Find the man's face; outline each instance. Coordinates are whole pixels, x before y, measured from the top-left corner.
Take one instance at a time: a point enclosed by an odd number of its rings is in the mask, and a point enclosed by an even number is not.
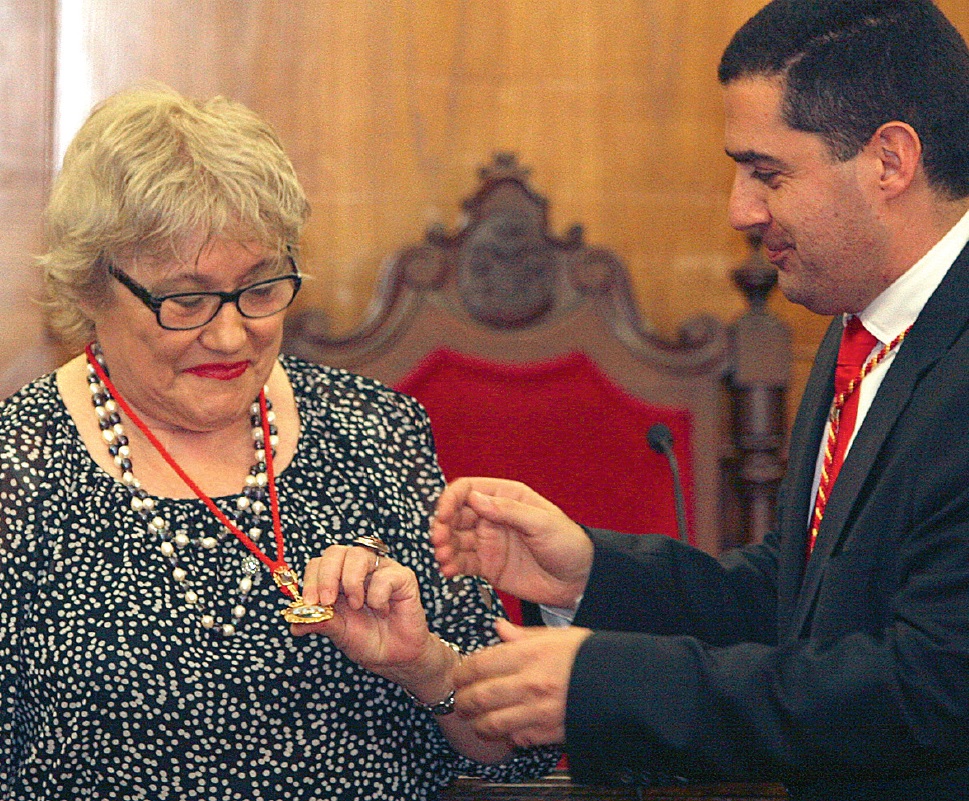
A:
[[[769,259],[778,268],[780,289],[788,299],[822,315],[862,311],[891,281],[887,274],[887,234],[875,211],[876,166],[865,151],[844,163],[835,160],[820,136],[791,129],[782,119],[783,82],[774,78],[752,77],[736,80],[725,87],[725,150],[737,165],[729,206],[730,225],[739,230],[760,234]]]

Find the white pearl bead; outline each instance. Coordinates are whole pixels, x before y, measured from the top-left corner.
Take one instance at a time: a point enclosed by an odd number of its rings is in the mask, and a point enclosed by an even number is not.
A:
[[[256,401],[249,407],[252,415],[260,419],[251,431],[257,463],[267,461],[268,448],[278,446],[280,436],[271,434],[268,443],[264,442],[266,427],[277,420],[277,414],[267,407],[264,417],[260,403]],[[122,468],[121,482],[132,490],[140,489],[141,483],[131,470],[123,471],[122,464],[132,456],[130,446],[118,444],[125,436],[125,427],[120,421],[100,432],[107,445],[117,446],[117,452],[113,459],[117,467]],[[160,553],[167,558],[173,558],[179,549],[187,547],[192,542],[186,533],[180,531],[172,540],[164,539],[159,544]],[[218,627],[223,635],[228,637],[237,633],[233,622],[221,624],[213,614],[200,615],[201,627],[208,629]],[[250,509],[258,516],[267,510],[266,502],[242,496],[235,501],[239,511]],[[160,539],[169,536],[170,524],[158,515],[152,517],[147,527],[149,532]],[[157,505],[156,499],[150,497],[140,498],[132,495],[129,503],[134,511],[152,513]],[[118,413],[120,404],[110,398],[95,407],[96,415],[102,420]],[[266,471],[246,476],[245,488],[265,488],[269,483]],[[201,596],[196,590],[184,588],[183,600],[187,605],[196,606],[201,603]],[[252,576],[246,575],[238,583],[240,595],[245,596],[254,588]],[[176,583],[183,584],[188,580],[188,570],[174,565],[171,574]],[[242,620],[248,612],[242,602],[232,606],[231,615],[234,621]],[[109,393],[104,383],[98,380],[88,384],[92,396]],[[210,550],[219,547],[219,538],[210,536],[199,539],[200,546]],[[261,538],[264,532],[260,527],[251,527],[247,533],[254,542]],[[88,373],[96,376],[96,371],[89,364]],[[97,360],[104,366],[103,358]],[[269,392],[265,386],[262,391]]]

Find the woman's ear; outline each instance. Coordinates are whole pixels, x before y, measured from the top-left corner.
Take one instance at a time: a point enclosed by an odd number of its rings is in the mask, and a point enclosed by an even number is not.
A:
[[[905,192],[912,183],[921,167],[922,147],[920,137],[911,125],[898,121],[891,121],[880,126],[871,139],[866,147],[876,164],[878,186],[886,199],[891,199]]]

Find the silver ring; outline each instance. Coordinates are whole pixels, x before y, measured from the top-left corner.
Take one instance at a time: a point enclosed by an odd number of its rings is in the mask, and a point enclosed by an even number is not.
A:
[[[382,558],[380,554],[375,554],[375,560],[373,570],[373,572],[376,572],[379,567],[380,562]]]
[[[352,541],[352,545],[365,548],[373,552],[379,557],[389,555],[389,547],[378,535],[360,535]]]

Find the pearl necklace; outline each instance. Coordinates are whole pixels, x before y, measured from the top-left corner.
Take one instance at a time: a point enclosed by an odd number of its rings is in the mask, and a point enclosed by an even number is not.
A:
[[[87,364],[88,383],[103,439],[116,465],[121,471],[121,481],[130,494],[130,507],[143,519],[150,534],[157,539],[159,551],[170,566],[172,576],[186,605],[201,611],[205,605],[202,594],[191,579],[184,559],[192,547],[214,551],[231,533],[223,524],[216,536],[202,536],[193,541],[185,532],[173,533],[170,524],[157,513],[158,500],[147,493],[133,473],[129,441],[123,426],[118,404],[91,364]],[[264,534],[259,519],[266,512],[267,488],[266,455],[260,403],[254,402],[250,408],[255,461],[245,480],[245,486],[233,509],[227,513],[254,543]],[[246,615],[246,602],[251,589],[262,580],[259,560],[251,554],[246,554],[240,564],[242,576],[237,585],[237,596],[227,616],[221,620],[213,612],[203,611],[200,617],[201,627],[221,636],[230,637],[236,633],[238,624]],[[270,445],[274,456],[278,438],[274,413],[267,398],[266,421],[269,425]],[[106,371],[106,365],[99,346],[94,345],[92,352],[100,367]]]

